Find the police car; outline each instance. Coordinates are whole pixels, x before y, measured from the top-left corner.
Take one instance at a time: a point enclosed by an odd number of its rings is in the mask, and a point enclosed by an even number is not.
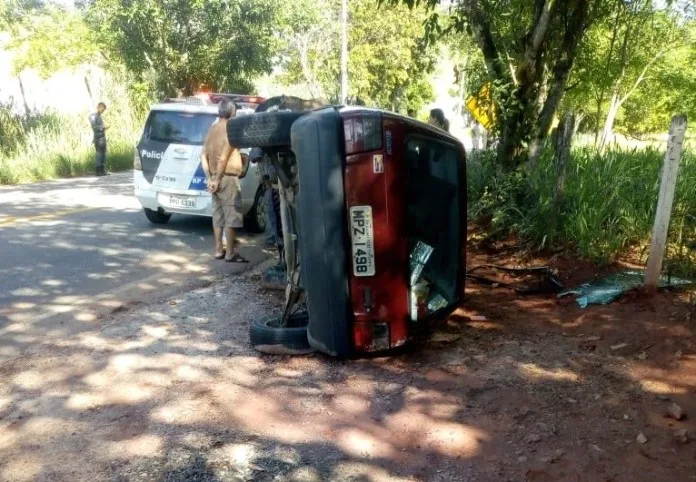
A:
[[[203,94],[181,99],[170,99],[152,106],[134,156],[134,194],[142,206],[149,221],[155,224],[166,224],[173,213],[212,217],[212,199],[207,190],[207,181],[200,162],[200,154],[208,129],[218,118],[218,103],[223,97],[232,100],[237,107],[237,116],[251,114],[264,99],[258,97],[228,94]],[[245,227],[251,231],[262,232],[266,225],[266,211],[264,201],[262,175],[257,164],[250,165],[248,161],[248,150],[242,150],[245,170],[240,178],[243,213],[245,217]]]

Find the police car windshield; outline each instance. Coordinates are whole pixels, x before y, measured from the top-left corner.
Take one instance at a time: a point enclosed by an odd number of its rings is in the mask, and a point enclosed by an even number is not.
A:
[[[145,130],[147,138],[150,140],[168,143],[173,143],[199,145],[203,144],[206,135],[209,128],[213,123],[217,116],[213,114],[201,113],[194,113],[170,111],[152,111],[148,120]]]

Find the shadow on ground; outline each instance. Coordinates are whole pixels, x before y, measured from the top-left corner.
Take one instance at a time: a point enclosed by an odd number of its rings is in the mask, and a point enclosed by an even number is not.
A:
[[[694,433],[696,427],[691,419],[679,422],[663,417],[665,406],[673,400],[696,418],[696,356],[692,305],[683,296],[669,295],[584,310],[551,298],[521,298],[505,290],[469,286],[467,302],[430,341],[398,357],[342,361],[316,356],[291,358],[260,356],[247,347],[248,320],[278,307],[278,297],[258,289],[258,272],[193,291],[159,305],[116,314],[46,342],[14,332],[14,343],[25,343],[29,356],[13,358],[0,365],[0,477],[9,480],[153,480],[162,481],[311,480],[379,481],[384,480],[688,480],[696,471],[696,442],[684,444],[674,440],[673,431],[683,427]],[[649,439],[644,445],[635,441],[639,432]]]

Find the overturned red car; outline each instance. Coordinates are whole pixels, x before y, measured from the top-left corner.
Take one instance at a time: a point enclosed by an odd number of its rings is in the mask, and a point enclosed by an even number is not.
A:
[[[404,345],[432,321],[448,316],[461,300],[465,271],[466,219],[466,175],[465,152],[460,142],[442,130],[400,115],[379,110],[338,106],[306,111],[277,111],[260,113],[234,119],[228,123],[228,140],[237,147],[260,147],[264,154],[262,162],[271,162],[278,172],[287,279],[286,300],[281,314],[252,321],[250,331],[251,345],[265,353],[305,353],[313,349],[339,358],[390,350]]]

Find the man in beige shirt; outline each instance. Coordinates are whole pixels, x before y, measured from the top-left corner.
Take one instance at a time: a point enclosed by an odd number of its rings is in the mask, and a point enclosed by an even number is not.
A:
[[[213,211],[213,226],[215,242],[215,259],[224,259],[228,262],[247,263],[248,261],[235,251],[235,229],[243,227],[242,203],[239,176],[242,172],[243,168],[241,155],[239,150],[229,144],[227,137],[227,121],[236,115],[236,109],[234,103],[229,100],[225,99],[219,105],[219,118],[210,128],[207,134],[201,154],[201,163],[208,182],[208,191],[212,193]],[[223,246],[223,229],[227,243],[227,251]]]

